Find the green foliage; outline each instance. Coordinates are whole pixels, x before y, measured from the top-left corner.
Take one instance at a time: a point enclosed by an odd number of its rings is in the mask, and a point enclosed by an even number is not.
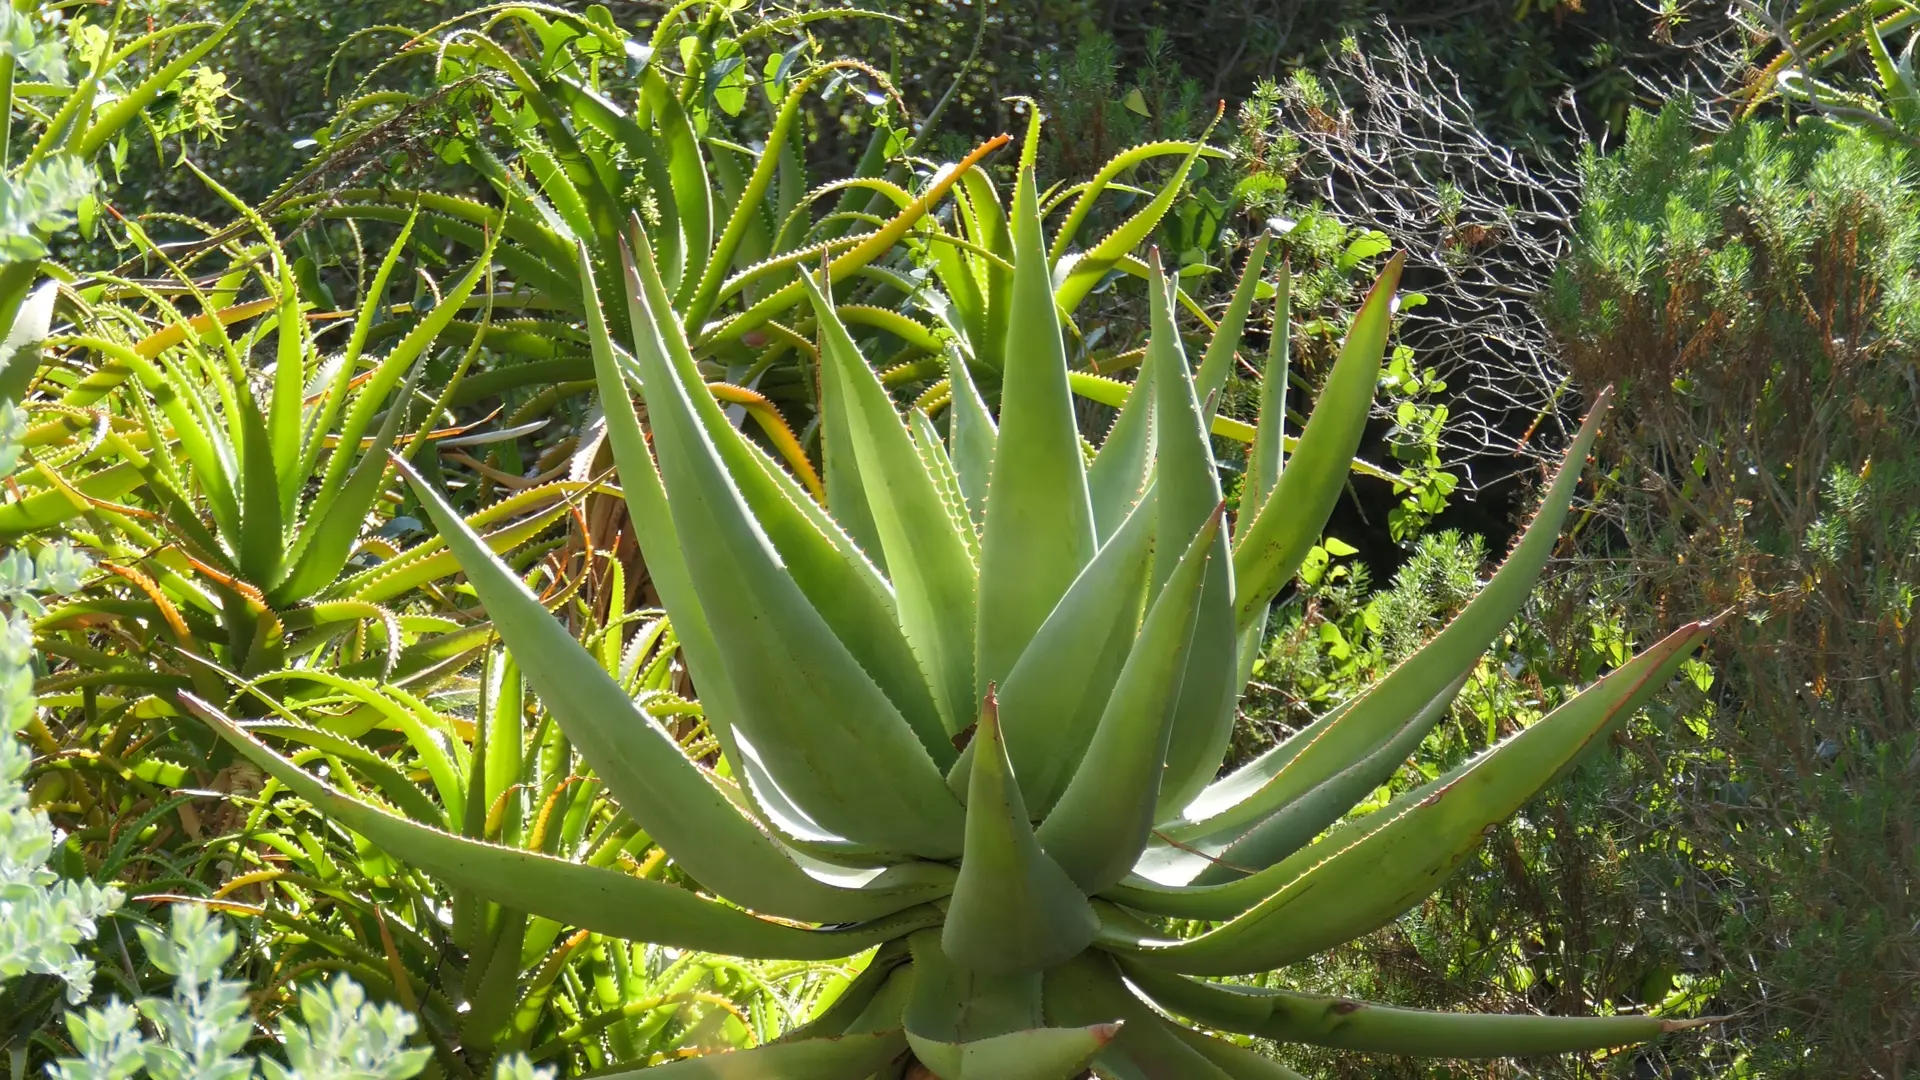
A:
[[[1121,970],[1166,1010],[1219,1029],[1325,1046],[1420,1053],[1547,1053],[1635,1042],[1687,1024],[1652,1017],[1550,1018],[1425,1014],[1266,989],[1251,995],[1187,976],[1237,974],[1301,960],[1395,919],[1478,847],[1482,829],[1514,812],[1614,718],[1663,683],[1705,633],[1701,625],[1678,633],[1498,746],[1370,814],[1345,819],[1427,733],[1544,565],[1579,476],[1567,467],[1509,562],[1446,629],[1377,687],[1317,720],[1308,732],[1216,782],[1242,681],[1274,596],[1296,576],[1343,486],[1379,383],[1400,261],[1394,259],[1359,311],[1282,471],[1284,408],[1264,409],[1252,433],[1253,475],[1227,528],[1207,423],[1266,266],[1263,239],[1197,368],[1189,366],[1173,319],[1177,293],[1155,263],[1146,265],[1154,330],[1111,437],[1088,460],[1078,435],[1061,313],[1127,260],[1159,216],[1152,205],[1083,254],[1060,251],[1101,181],[1082,189],[1048,252],[1029,140],[1009,210],[971,173],[962,183],[977,236],[990,209],[1009,238],[1004,292],[954,320],[959,349],[944,391],[904,415],[838,315],[829,273],[800,279],[819,325],[826,490],[822,501],[730,424],[696,363],[698,321],[687,321],[638,219],[625,268],[631,354],[598,313],[592,247],[579,239],[579,272],[609,436],[650,573],[681,644],[715,747],[697,758],[563,628],[422,479],[415,487],[535,691],[622,809],[693,880],[739,909],[676,886],[430,828],[278,756],[211,702],[184,699],[275,780],[382,849],[479,897],[594,933],[750,957],[814,959],[881,947],[863,974],[797,1038],[737,1058],[742,1070],[804,1059],[818,1076],[865,1077],[909,1049],[921,1067],[943,1077],[1075,1075],[1090,1058],[1122,1070],[1173,1060],[1228,1076],[1271,1065],[1147,1010],[1121,984]],[[936,269],[947,283],[989,285],[1002,266],[984,245]],[[997,383],[998,420],[984,407],[969,375],[976,364]],[[841,884],[802,868],[824,859],[865,873]],[[645,392],[650,443],[628,402],[632,377]],[[943,440],[929,415],[945,406],[951,430]],[[1213,924],[1192,936],[1173,927],[1190,918]],[[1285,379],[1285,349],[1267,377]]]
[[[54,977],[64,984],[69,1001],[83,1000],[91,981],[93,963],[75,948],[93,936],[95,922],[120,904],[120,894],[86,881],[64,881],[44,866],[58,839],[46,814],[32,806],[21,784],[33,755],[16,736],[34,720],[32,633],[25,613],[39,610],[34,594],[75,589],[86,562],[62,543],[42,546],[38,559],[17,548],[0,555],[0,598],[11,608],[0,625],[0,815],[0,1003],[11,1013],[21,1003],[11,1002],[4,984],[29,974]],[[16,406],[0,401],[0,474],[10,474],[17,461],[23,426]]]
[[[1622,867],[1677,896],[1637,935],[1614,923],[1594,930],[1634,939],[1685,976],[1705,978],[1698,956],[1739,956],[1716,985],[1716,1008],[1743,1016],[1722,1066],[1752,1077],[1897,1071],[1913,1056],[1914,848],[1889,823],[1909,816],[1915,765],[1914,585],[1918,573],[1913,514],[1920,407],[1911,382],[1920,251],[1920,194],[1907,153],[1874,134],[1808,120],[1791,129],[1749,121],[1698,149],[1677,110],[1637,119],[1623,151],[1591,162],[1577,245],[1555,289],[1550,315],[1583,382],[1620,382],[1628,407],[1603,463],[1614,480],[1583,546],[1599,555],[1628,549],[1642,573],[1610,585],[1629,635],[1652,632],[1677,609],[1734,607],[1741,619],[1719,648],[1710,702],[1647,734],[1648,764],[1629,769],[1639,806],[1605,811],[1652,850]]]

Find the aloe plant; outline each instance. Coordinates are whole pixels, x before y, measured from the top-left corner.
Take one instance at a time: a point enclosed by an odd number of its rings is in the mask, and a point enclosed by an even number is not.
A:
[[[588,310],[609,439],[644,552],[720,751],[697,760],[599,667],[427,485],[415,486],[528,680],[614,799],[685,873],[684,887],[451,835],[344,792],[274,753],[212,702],[186,700],[286,787],[394,856],[505,904],[599,933],[745,957],[830,958],[878,948],[861,977],[806,1025],[772,1046],[665,1066],[663,1076],[894,1077],[1065,1079],[1088,1067],[1111,1077],[1281,1077],[1292,1072],[1211,1030],[1369,1051],[1491,1057],[1618,1047],[1688,1025],[1652,1017],[1479,1016],[1406,1010],[1209,980],[1296,964],[1392,920],[1434,889],[1478,842],[1669,677],[1709,628],[1687,626],[1483,756],[1369,814],[1346,816],[1406,759],[1522,602],[1551,551],[1601,419],[1597,407],[1508,560],[1452,624],[1379,684],[1261,757],[1218,777],[1239,693],[1270,602],[1295,574],[1343,486],[1378,377],[1401,262],[1395,258],[1367,298],[1291,454],[1283,453],[1283,360],[1271,361],[1237,520],[1225,521],[1204,393],[1234,348],[1255,288],[1244,283],[1197,371],[1181,349],[1170,285],[1150,266],[1151,345],[1116,424],[1089,464],[1075,427],[1059,316],[1031,168],[1019,176],[1009,222],[1013,255],[998,419],[956,363],[944,437],[927,413],[898,410],[818,283],[802,280],[821,328],[822,405],[852,482],[821,503],[730,423],[704,385],[640,221],[625,269],[630,351]],[[644,394],[650,441],[629,401],[636,383]],[[582,294],[595,295],[592,257],[581,251]],[[1257,280],[1268,252],[1262,240],[1247,270]]]

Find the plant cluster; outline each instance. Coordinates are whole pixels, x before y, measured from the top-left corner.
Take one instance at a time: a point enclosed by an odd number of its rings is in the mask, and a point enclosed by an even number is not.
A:
[[[310,161],[277,185],[213,168],[238,88],[207,60],[229,23],[131,33],[16,7],[4,31],[13,83],[0,296],[13,320],[0,377],[20,466],[0,500],[1,580],[17,701],[6,766],[5,919],[60,927],[5,955],[15,1063],[72,1075],[592,1075],[888,1077],[1435,1075],[1465,1057],[1552,1055],[1572,1075],[1711,1066],[1781,1076],[1768,1031],[1820,1031],[1819,1068],[1899,1073],[1905,954],[1913,713],[1910,355],[1918,241],[1906,160],[1883,123],[1740,124],[1702,148],[1686,105],[1627,121],[1639,58],[1594,48],[1583,90],[1626,144],[1557,171],[1490,138],[1481,98],[1402,35],[1341,37],[1308,71],[1257,84],[1229,122],[1194,70],[1240,80],[1253,60],[1197,67],[1188,25],[1150,32],[1065,4],[1078,49],[1029,43],[1052,75],[1026,103],[1017,162],[998,134],[1006,11],[967,11],[968,50],[916,65],[916,40],[952,15],[694,1],[657,12],[503,3],[353,39]],[[1490,458],[1568,436],[1568,455],[1503,565],[1482,581],[1489,541],[1437,529]],[[140,129],[221,211],[118,218],[89,170],[131,163]],[[1607,382],[1625,398],[1605,440],[1554,425]],[[1500,16],[1530,34],[1589,13],[1527,4]],[[1731,632],[1700,662],[1701,615],[1729,608]],[[77,273],[47,260],[113,246],[118,265]],[[1658,1037],[1739,1009],[1728,1038]],[[1401,244],[1415,245],[1422,292],[1400,292]],[[1602,464],[1591,501],[1574,504],[1588,454]],[[1541,312],[1522,303],[1566,252]],[[1294,30],[1237,42],[1279,56]]]

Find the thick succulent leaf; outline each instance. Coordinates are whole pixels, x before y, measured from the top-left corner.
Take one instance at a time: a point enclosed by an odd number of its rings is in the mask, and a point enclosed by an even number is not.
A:
[[[947,733],[958,732],[973,720],[973,672],[977,570],[968,544],[931,469],[923,459],[886,390],[858,350],[831,303],[810,278],[803,278],[821,327],[824,380],[837,383],[857,462],[894,588],[902,626],[932,685]]]
[[[1080,398],[1121,409],[1131,397],[1134,384],[1084,371],[1071,371],[1069,375],[1070,390]],[[1258,436],[1255,426],[1228,416],[1214,415],[1209,429],[1212,435],[1250,446]],[[1357,457],[1352,459],[1350,469],[1354,475],[1390,482],[1398,478],[1396,473]],[[1298,444],[1294,436],[1283,436],[1284,449],[1291,451]],[[1143,277],[1150,275],[1143,265]]]
[[[1145,1006],[1125,985],[1110,956],[1093,949],[1047,972],[1044,989],[1047,1022],[1064,1027],[1116,1023],[1122,1025],[1116,1037],[1094,1057],[1097,1075],[1121,1080],[1234,1080],[1172,1034],[1170,1023]]]
[[[814,922],[847,922],[881,916],[946,894],[952,875],[947,868],[918,863],[924,882],[869,891],[834,887],[807,874],[767,833],[741,816],[737,808],[654,717],[630,697],[509,569],[503,565],[435,490],[408,470],[408,478],[425,510],[458,559],[519,668],[624,811],[704,887],[755,911]]]
[[[782,1034],[779,1041],[789,1042],[848,1033],[857,1019],[864,1014],[894,975],[910,958],[906,939],[896,939],[882,945],[867,964],[834,999],[805,1023]],[[900,1027],[900,1015],[897,1011],[882,1030]],[[920,931],[915,934],[933,933],[937,931]]]
[[[1677,1021],[1648,1016],[1572,1017],[1457,1013],[1397,1008],[1340,998],[1303,994],[1285,990],[1202,982],[1137,964],[1122,963],[1128,978],[1158,1006],[1204,1026],[1276,1040],[1374,1053],[1455,1058],[1485,1058],[1542,1055],[1604,1049],[1648,1041],[1664,1033],[1696,1026],[1699,1021]]]
[[[1208,562],[1216,553],[1222,510],[1218,507],[1186,549],[1179,564],[1151,606],[1091,742],[1066,789],[1037,832],[1040,844],[1086,893],[1093,894],[1119,880],[1133,866],[1150,837],[1170,732],[1173,724]]]
[[[1190,647],[1187,651],[1165,753],[1165,773],[1158,788],[1159,817],[1173,816],[1217,774],[1232,730],[1238,688],[1232,681],[1237,668],[1237,646],[1233,612],[1232,558],[1224,531],[1215,534],[1216,551],[1206,565]],[[1204,422],[1172,311],[1171,285],[1160,272],[1156,253],[1150,285],[1152,322],[1148,351],[1153,354],[1159,535],[1166,540],[1157,547],[1151,589],[1157,591],[1172,575],[1184,556],[1176,538],[1192,537],[1221,503],[1219,480]]]
[[[822,377],[820,381],[819,435],[821,464],[828,509],[832,517],[879,570],[886,571],[885,551],[859,469],[859,461],[850,425],[851,412],[843,398],[847,392],[839,379]]]
[[[267,426],[267,420],[250,387],[237,382],[234,387],[239,405],[237,418],[241,431],[241,484],[240,501],[242,532],[238,539],[238,566],[246,579],[254,583],[276,583],[286,552],[285,520],[280,495],[280,479],[275,461],[273,440]]]
[[[1032,173],[1024,171],[1018,181],[1012,227],[1016,257],[996,453],[987,501],[981,563],[976,688],[982,694],[989,683],[1003,680],[1054,607],[1093,556],[1096,546],[1091,505],[1072,403],[1059,318],[1050,286]]]
[[[1303,559],[1318,539],[1343,486],[1368,419],[1389,330],[1392,298],[1403,268],[1404,255],[1394,255],[1352,321],[1348,334],[1286,469],[1281,473],[1271,496],[1237,538],[1234,553],[1237,625],[1248,625],[1296,573]]]
[[[886,1069],[907,1052],[906,1038],[899,1030],[821,1037],[789,1042],[781,1041],[749,1049],[712,1053],[637,1070],[596,1073],[597,1080],[841,1080],[863,1080]]]
[[[253,762],[317,809],[370,840],[397,859],[460,887],[470,888],[501,905],[615,937],[738,956],[779,959],[827,959],[845,956],[939,921],[939,913],[931,907],[916,908],[856,928],[822,931],[767,921],[669,885],[517,849],[496,846],[434,830],[346,796],[266,747],[214,706],[184,693],[183,702]]]
[[[864,234],[852,248],[831,259],[826,268],[828,279],[837,283],[865,269],[878,258],[895,248],[914,226],[930,214],[933,208],[965,173],[981,160],[1006,143],[1007,137],[1002,135],[982,144],[955,165],[938,170],[921,196],[871,233]],[[715,326],[710,325],[699,339],[703,344],[734,339],[761,326],[805,299],[798,280],[770,294],[747,310]]]
[[[988,973],[956,963],[943,949],[940,930],[922,930],[907,939],[911,958],[911,989],[902,1015],[909,1038],[938,1047],[956,1047],[1000,1035],[1044,1026],[1041,1004],[1041,979],[1040,972]]]
[[[1206,146],[1202,140],[1196,142],[1173,174],[1148,204],[1076,259],[1062,259],[1062,279],[1055,295],[1061,310],[1072,313],[1115,265],[1148,237],[1164,218],[1183,188],[1189,171]]]
[[[699,282],[711,252],[713,240],[712,188],[708,178],[704,157],[694,125],[660,72],[649,70],[642,84],[642,103],[657,124],[665,156],[679,233],[674,249],[678,256],[674,261],[678,296],[690,299]]]
[[[1300,1074],[1252,1049],[1240,1046],[1172,1022],[1167,1028],[1177,1039],[1209,1061],[1233,1080],[1306,1080]]]
[[[1156,354],[1152,351],[1146,356],[1112,426],[1088,469],[1088,482],[1099,542],[1105,543],[1141,500],[1151,477],[1154,458],[1155,423],[1153,418],[1154,382]]]
[[[1342,824],[1318,842],[1265,871],[1217,889],[1260,888],[1269,898],[1221,927],[1181,943],[1141,940],[1133,931],[1110,922],[1103,926],[1103,940],[1158,967],[1193,974],[1231,974],[1269,970],[1310,956],[1384,925],[1432,892],[1480,842],[1487,828],[1508,818],[1565,769],[1619,717],[1630,712],[1658,690],[1707,634],[1709,624],[1696,624],[1676,632],[1523,731],[1434,782],[1400,796],[1383,809]]]
[[[957,963],[991,975],[1040,970],[1080,952],[1092,939],[1098,923],[1084,896],[1062,869],[1039,846],[1007,756],[993,697],[989,692],[976,728],[966,818],[965,849],[942,937],[943,950]]]
[[[1254,437],[1250,447],[1241,498],[1241,521],[1249,526],[1256,519],[1282,471],[1285,446],[1286,403],[1289,374],[1291,326],[1290,315],[1291,272],[1289,263],[1283,261],[1277,276],[1273,320],[1268,356],[1259,391],[1259,414]]]
[[[916,1036],[910,1029],[906,1035],[917,1059],[943,1080],[1072,1080],[1080,1075],[1089,1061],[1121,1032],[1120,1023],[1107,1023],[1074,1028],[1034,1028],[964,1043],[942,1043]]]
[[[719,677],[731,680],[739,710],[732,723],[741,754],[756,757],[778,786],[796,798],[810,817],[836,835],[895,851],[946,859],[960,853],[964,814],[915,730],[800,589],[761,524],[750,511],[698,412],[693,395],[708,396],[703,384],[691,388],[669,362],[658,324],[643,295],[636,297],[636,351],[655,439],[655,450],[677,541],[723,664]]]
[[[340,425],[335,450],[324,471],[321,486],[310,505],[310,516],[325,521],[332,517],[333,505],[354,466],[360,459],[357,448],[379,412],[390,407],[405,411],[405,402],[395,400],[394,389],[461,310],[479,283],[490,274],[494,247],[499,236],[493,234],[469,270],[450,288],[415,326],[375,366]]]
[[[1068,783],[1094,735],[1134,645],[1140,622],[1155,531],[1154,494],[1150,491],[1080,575],[1025,650],[1000,688],[998,713],[1017,782],[1030,810],[1045,817]]]
[[[1578,434],[1536,515],[1500,569],[1448,626],[1352,704],[1300,731],[1277,751],[1286,758],[1284,766],[1274,770],[1272,761],[1258,761],[1210,786],[1163,830],[1179,841],[1216,833],[1259,819],[1305,794],[1368,753],[1404,725],[1408,716],[1427,705],[1444,687],[1470,672],[1486,649],[1523,606],[1553,550],[1579,480],[1581,469],[1605,413],[1609,395],[1603,394]]]
[[[282,253],[280,257],[280,303],[275,321],[276,355],[267,423],[274,462],[279,473],[281,512],[285,520],[294,516],[305,477],[297,471],[302,441],[303,399],[307,376],[307,357],[318,354],[307,333],[298,291],[291,267]]]
[[[1184,887],[1233,881],[1263,869],[1291,852],[1291,848],[1257,864],[1240,860],[1281,846],[1287,838],[1305,832],[1295,847],[1305,845],[1388,779],[1417,747],[1437,717],[1444,714],[1461,683],[1454,683],[1385,743],[1298,798],[1284,803],[1263,820],[1233,825],[1214,834],[1175,838],[1164,823],[1157,832],[1162,839],[1152,843],[1134,868],[1134,878],[1107,891],[1108,898],[1149,912],[1224,920],[1239,914],[1266,897],[1251,890],[1237,892],[1230,900],[1217,890]],[[1245,839],[1249,847],[1230,858],[1227,852]],[[1277,747],[1262,757],[1274,758],[1282,749]]]
[[[422,362],[413,367],[368,450],[355,465],[326,513],[320,512],[318,501],[300,528],[291,562],[283,580],[275,582],[268,598],[278,607],[307,599],[337,579],[358,540],[368,514],[387,484],[388,452],[396,439],[409,402],[427,366]],[[335,454],[350,453],[344,443]]]
[[[1209,885],[1235,880],[1272,865],[1299,850],[1353,809],[1359,802],[1388,781],[1402,767],[1447,710],[1468,676],[1463,676],[1441,692],[1381,746],[1307,792],[1217,850],[1217,855],[1191,882],[1196,885]],[[1192,845],[1203,850],[1214,850],[1215,838]]]
[[[950,385],[949,426],[950,454],[975,530],[983,528],[986,502],[997,438],[996,426],[973,380],[965,357],[954,351],[949,358]]]
[[[905,414],[915,450],[920,454],[935,482],[955,531],[966,548],[977,586],[978,535],[977,526],[972,518],[951,457],[937,427],[927,414],[919,408],[908,408]]]
[[[937,766],[949,765],[955,755],[925,675],[902,631],[891,588],[853,542],[791,478],[733,426],[703,381],[677,321],[673,319],[639,219],[634,220],[636,249],[628,264],[629,305],[637,359],[660,361],[686,391],[685,398],[744,500],[755,528],[771,541],[791,581],[907,721]]]
[[[1206,425],[1210,429],[1242,338],[1247,318],[1255,298],[1265,266],[1272,235],[1263,230],[1250,253],[1240,281],[1216,328],[1197,370],[1195,395],[1201,404]],[[1276,327],[1285,328],[1285,321],[1276,321]]]

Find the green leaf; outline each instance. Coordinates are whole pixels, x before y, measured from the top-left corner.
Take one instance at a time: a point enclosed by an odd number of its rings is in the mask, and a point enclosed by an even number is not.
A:
[[[1149,203],[1076,259],[1061,261],[1062,280],[1054,296],[1062,311],[1072,313],[1122,258],[1127,256],[1157,228],[1178,197],[1194,164],[1205,148],[1204,140],[1195,142],[1174,173]],[[1061,231],[1064,237],[1069,224],[1077,228],[1076,215],[1080,214],[1088,196],[1083,196],[1081,203],[1075,205]]]
[[[1434,782],[1396,798],[1388,807],[1337,826],[1325,838],[1265,871],[1244,879],[1271,893],[1266,900],[1219,928],[1177,944],[1145,941],[1122,934],[1108,942],[1156,967],[1193,974],[1232,974],[1267,970],[1303,959],[1383,925],[1438,888],[1453,868],[1479,845],[1486,829],[1508,818],[1575,760],[1615,719],[1633,710],[1659,689],[1707,634],[1708,624],[1694,624],[1675,633],[1523,731]]]
[[[1096,950],[1091,950],[1047,972],[1044,989],[1047,1022],[1063,1027],[1117,1022],[1122,1025],[1116,1037],[1095,1056],[1097,1075],[1123,1080],[1235,1080],[1212,1064],[1208,1059],[1183,1044],[1172,1032],[1174,1026],[1150,1010],[1125,986],[1111,958]]]
[[[1150,482],[1154,454],[1155,426],[1153,412],[1156,355],[1150,353],[1143,361],[1131,389],[1119,406],[1119,413],[1088,470],[1088,482],[1098,538],[1106,543],[1141,499]]]
[[[1017,186],[1013,226],[1016,260],[997,446],[986,509],[981,562],[976,694],[1004,678],[1052,609],[1093,556],[1096,546],[1091,505],[1073,410],[1060,324],[1049,281],[1032,174],[1023,172]]]
[[[1250,253],[1239,284],[1217,326],[1197,371],[1195,396],[1202,406],[1206,424],[1210,429],[1244,332],[1246,320],[1261,283],[1272,234],[1263,230]],[[1275,327],[1280,334],[1285,332],[1284,309],[1276,317]]]
[[[1261,817],[1298,797],[1377,747],[1446,686],[1466,674],[1524,604],[1551,554],[1610,397],[1604,392],[1577,436],[1534,518],[1499,571],[1447,627],[1340,714],[1323,717],[1288,741],[1286,765],[1269,773],[1267,762],[1257,761],[1209,787],[1165,831],[1179,841],[1213,833]],[[1247,778],[1263,776],[1256,787]]]
[[[960,523],[954,520],[944,495],[880,381],[860,353],[833,306],[810,277],[803,277],[821,329],[826,380],[835,381],[841,394],[835,403],[845,408],[859,474],[864,483],[893,584],[905,634],[932,685],[947,732],[954,733],[971,723],[977,571]]]
[[[944,768],[955,755],[925,673],[901,627],[894,591],[856,545],[789,475],[733,426],[706,388],[677,321],[657,321],[648,313],[666,311],[665,290],[649,257],[644,231],[637,221],[638,257],[629,263],[630,320],[637,353],[647,357],[664,345],[664,359],[686,392],[695,415],[743,499],[755,527],[771,541],[788,575],[833,633],[901,713],[936,766]]]
[[[1373,400],[1391,317],[1391,301],[1405,258],[1398,254],[1386,267],[1356,316],[1290,461],[1250,525],[1244,525],[1234,547],[1237,626],[1248,626],[1295,574],[1307,552],[1317,540],[1344,484],[1364,429]]]
[[[1223,511],[1218,507],[1186,549],[1176,569],[1153,602],[1087,750],[1066,789],[1036,834],[1042,847],[1086,893],[1094,894],[1120,880],[1135,863],[1151,836],[1169,738],[1176,713],[1207,564],[1216,546]]]
[[[1077,954],[1091,941],[1098,924],[1087,901],[1061,867],[1045,854],[1036,840],[1007,756],[993,696],[986,696],[973,742],[975,748],[968,791],[965,849],[942,935],[943,951],[957,963],[988,974],[1042,970]]]
[[[906,1040],[899,1030],[772,1043],[749,1049],[711,1053],[643,1069],[598,1074],[598,1080],[770,1080],[846,1080],[878,1073],[901,1057],[906,1051]]]
[[[1014,774],[1030,810],[1045,816],[1065,789],[1092,738],[1134,644],[1140,622],[1155,531],[1155,497],[1150,490],[1057,605],[1009,673],[998,696],[999,716]],[[967,756],[963,755],[955,776],[964,781]]]
[[[653,716],[635,702],[551,614],[518,577],[506,568],[434,489],[407,468],[407,477],[422,505],[462,565],[517,666],[624,811],[703,886],[747,908],[785,917],[820,922],[843,922],[885,915],[945,894],[952,872],[917,863],[906,884],[868,889],[841,889],[808,875],[764,832],[741,816],[736,807]]]
[[[740,710],[733,720],[734,736],[745,755],[758,758],[775,784],[793,796],[807,815],[834,835],[893,851],[947,859],[959,853],[964,816],[916,730],[863,668],[796,583],[722,462],[709,429],[701,423],[694,395],[708,396],[703,385],[688,386],[669,360],[660,323],[643,292],[631,289],[637,360],[645,387],[657,458],[677,541],[723,664],[723,671],[694,674],[711,686],[711,677],[731,680]]]
[[[965,357],[956,351],[949,356],[950,387],[949,424],[950,454],[975,532],[984,526],[986,503],[997,439],[997,428],[974,383]]]
[[[1649,1041],[1668,1032],[1696,1026],[1702,1021],[1674,1021],[1651,1016],[1565,1017],[1532,1014],[1496,1015],[1405,1009],[1276,989],[1200,982],[1135,963],[1122,963],[1128,978],[1162,1008],[1206,1026],[1275,1040],[1383,1054],[1456,1058],[1520,1057],[1597,1050]]]
[[[709,901],[681,888],[529,852],[487,844],[431,829],[350,798],[276,754],[215,707],[186,693],[181,700],[249,759],[317,809],[416,868],[477,892],[502,905],[614,937],[751,958],[826,959],[847,956],[923,926],[937,925],[940,916],[932,907],[915,908],[876,922],[841,930],[818,931],[763,920],[740,910]]]
[[[1172,286],[1160,272],[1157,256],[1151,261],[1152,326],[1148,345],[1154,377],[1160,544],[1156,550],[1151,589],[1158,590],[1184,558],[1181,540],[1193,536],[1220,507],[1221,491],[1209,440],[1172,311]],[[1233,607],[1232,560],[1224,533],[1216,533],[1216,549],[1205,568],[1191,647],[1187,650],[1165,754],[1165,773],[1158,790],[1161,817],[1177,811],[1215,776],[1231,735],[1238,688],[1232,681],[1237,659]]]

